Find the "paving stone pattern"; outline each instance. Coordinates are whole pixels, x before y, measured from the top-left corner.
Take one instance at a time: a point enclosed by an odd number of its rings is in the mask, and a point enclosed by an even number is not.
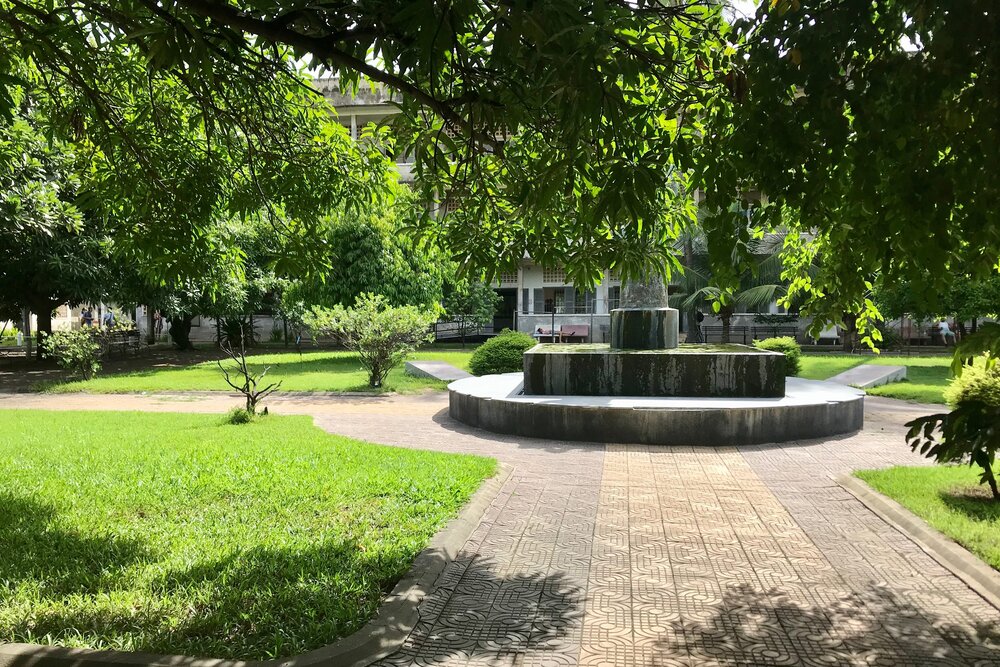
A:
[[[363,416],[318,419],[329,430],[392,444],[492,455],[515,465],[515,474],[435,596],[423,605],[421,628],[386,665],[494,665],[679,666],[740,665],[1000,665],[1000,614],[900,533],[880,520],[830,479],[833,474],[853,469],[924,463],[904,446],[902,423],[927,409],[873,399],[865,432],[829,440],[740,448],[663,448],[635,445],[570,445],[558,442],[500,437],[454,424],[442,410],[428,419],[386,415],[374,423]]]
[[[381,665],[694,667],[808,665],[1000,666],[1000,614],[899,532],[887,525],[831,480],[831,474],[862,468],[925,463],[903,443],[903,422],[931,408],[869,397],[866,429],[860,434],[826,440],[739,448],[663,448],[635,445],[593,445],[495,436],[450,421],[443,396],[429,395],[386,399],[309,398],[272,403],[274,411],[310,413],[329,431],[387,444],[495,456],[516,469],[457,559],[447,567],[434,591],[420,604],[420,623],[399,650]],[[60,397],[58,407],[142,409],[144,399],[152,409],[215,411],[229,407],[224,399],[206,396],[191,403],[146,399]],[[42,399],[31,399],[33,407],[54,407]],[[0,395],[0,407],[20,405]]]

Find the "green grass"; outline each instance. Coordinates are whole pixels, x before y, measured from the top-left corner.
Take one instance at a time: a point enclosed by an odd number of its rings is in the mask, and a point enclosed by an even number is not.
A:
[[[20,642],[244,659],[286,657],[325,645],[362,627],[431,536],[452,518],[495,467],[494,460],[380,446],[323,433],[306,417],[269,416],[249,425],[230,426],[218,415],[0,410],[0,605],[0,642]]]
[[[992,500],[988,488],[978,485],[978,469],[965,466],[936,466],[932,467],[898,467],[884,470],[860,471],[854,474],[879,492],[897,501],[936,529],[964,546],[994,568],[1000,570],[1000,502]]]
[[[349,352],[312,351],[301,354],[293,352],[282,352],[253,355],[250,359],[255,366],[271,365],[267,378],[282,381],[281,391],[318,391],[345,392],[372,391],[368,384],[366,371],[362,368],[355,354]],[[171,391],[232,391],[225,382],[216,362],[212,361],[184,367],[158,368],[119,374],[100,375],[89,381],[82,380],[42,384],[38,387],[45,391],[59,393],[83,392],[102,393],[158,392]],[[401,364],[389,374],[381,390],[405,393],[418,392],[427,389],[445,389],[446,383],[426,378],[418,378],[406,375]],[[433,350],[419,351],[411,355],[412,359],[445,361],[466,370],[472,353],[471,347],[467,350]]]
[[[799,377],[810,379],[825,379],[861,364],[890,365],[902,365],[907,367],[907,380],[882,386],[867,390],[869,394],[925,403],[944,403],[943,393],[951,379],[950,365],[952,360],[951,355],[921,357],[913,356],[863,355],[811,355],[805,354],[802,358],[802,370]]]

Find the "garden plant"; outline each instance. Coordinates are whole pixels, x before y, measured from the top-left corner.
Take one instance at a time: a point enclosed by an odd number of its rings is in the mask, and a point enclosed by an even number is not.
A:
[[[357,353],[361,363],[368,373],[369,387],[381,388],[388,373],[399,364],[422,343],[430,341],[432,337],[429,329],[438,316],[436,312],[415,306],[392,306],[384,296],[367,293],[359,296],[353,307],[336,306],[332,308],[315,307],[305,318],[305,322],[315,336],[333,337],[349,349]]]
[[[55,359],[60,366],[81,377],[85,380],[91,380],[101,368],[100,356],[101,352],[101,346],[97,339],[99,332],[88,328],[75,330],[57,331],[50,334],[44,334],[42,338],[42,350],[44,354]]]
[[[800,345],[791,337],[776,337],[753,342],[754,346],[760,349],[779,352],[785,354],[785,372],[786,376],[796,376],[800,373],[802,364],[802,350]]]
[[[501,333],[482,344],[473,354],[469,364],[470,370],[474,375],[480,376],[490,374],[517,372],[523,370],[523,358],[524,352],[536,345],[537,341],[531,336],[527,334],[504,329]]]
[[[1000,501],[1000,491],[993,468],[1000,445],[1000,370],[995,363],[1000,337],[993,329],[1000,325],[984,325],[984,330],[966,339],[959,347],[952,366],[957,378],[945,394],[951,411],[918,418],[908,423],[907,440],[914,450],[941,463],[966,462],[981,469],[980,482],[988,485],[995,500]],[[983,367],[964,367],[964,358],[975,352],[985,353],[987,357]]]

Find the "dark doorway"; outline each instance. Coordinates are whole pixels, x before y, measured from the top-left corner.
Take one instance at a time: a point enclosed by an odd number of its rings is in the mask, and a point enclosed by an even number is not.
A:
[[[495,290],[501,299],[497,306],[493,322],[494,332],[498,332],[505,328],[513,329],[515,312],[517,307],[517,288],[504,288]]]

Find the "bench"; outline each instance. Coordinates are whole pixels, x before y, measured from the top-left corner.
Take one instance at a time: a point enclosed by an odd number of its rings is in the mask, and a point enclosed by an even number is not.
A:
[[[539,342],[556,342],[560,338],[560,334],[555,332],[552,328],[546,327],[537,327],[532,334]]]
[[[752,330],[752,340],[758,340],[767,338],[782,337],[790,337],[796,340],[799,334],[798,325],[755,325]]]
[[[560,326],[560,339],[564,342],[588,342],[590,331],[588,324],[564,324]]]

